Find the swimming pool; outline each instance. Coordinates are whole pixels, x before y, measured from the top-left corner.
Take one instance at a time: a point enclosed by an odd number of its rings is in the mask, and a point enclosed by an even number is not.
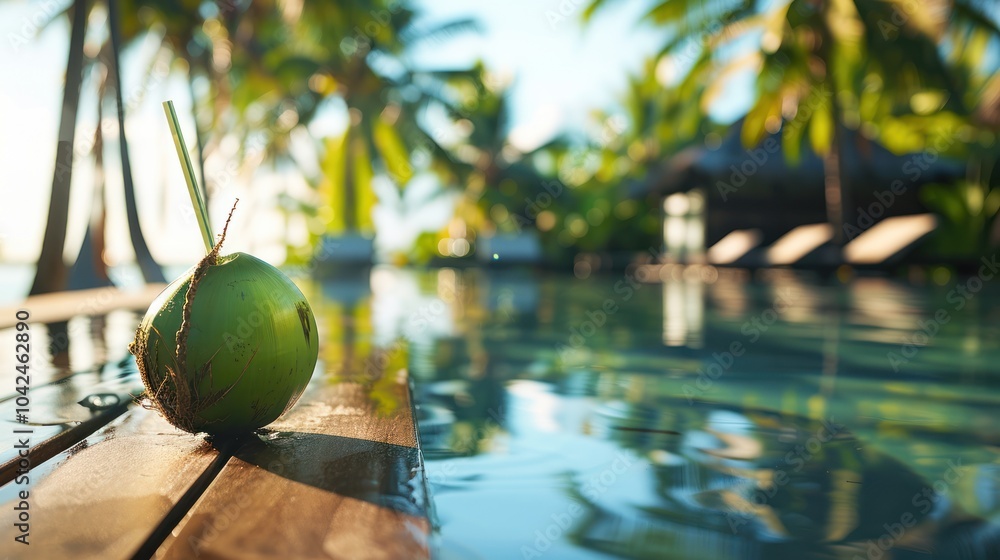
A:
[[[821,282],[789,273],[750,274],[710,269],[651,269],[585,279],[512,272],[494,273],[443,271],[409,280],[389,271],[375,271],[374,288],[422,282],[424,302],[409,309],[414,327],[443,307],[438,333],[410,333],[422,441],[439,530],[438,554],[442,558],[931,558],[996,558],[1000,512],[1000,432],[996,422],[1000,393],[1000,312],[996,288],[981,277],[920,286],[879,278]]]

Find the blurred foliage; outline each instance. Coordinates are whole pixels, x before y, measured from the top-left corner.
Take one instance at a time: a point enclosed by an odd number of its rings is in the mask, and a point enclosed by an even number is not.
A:
[[[206,2],[194,0],[124,0],[122,28],[127,47],[152,38],[177,61],[173,66],[187,72],[199,130],[205,132],[205,157],[222,148],[228,138],[236,140],[237,154],[222,154],[245,161],[238,172],[248,174],[264,161],[278,168],[316,169],[304,178],[316,189],[316,199],[305,201],[276,200],[286,211],[310,215],[310,245],[289,253],[292,260],[307,258],[320,235],[347,231],[372,232],[372,208],[376,201],[373,180],[382,176],[400,191],[421,170],[447,171],[453,164],[419,117],[431,105],[443,106],[450,113],[461,109],[448,93],[449,83],[457,79],[472,79],[471,70],[430,71],[412,68],[404,53],[423,41],[438,41],[478,28],[472,20],[456,20],[428,27],[418,21],[418,13],[408,4],[387,0],[330,3],[283,0]],[[320,119],[329,120],[336,113],[346,125],[323,123],[319,137],[301,133]],[[312,154],[303,155],[292,151],[293,136],[310,139]],[[205,178],[210,194],[218,185],[211,173]]]
[[[645,18],[665,30],[670,38],[661,49],[662,64],[674,67],[668,83],[700,98],[702,111],[719,99],[728,78],[741,71],[755,71],[757,95],[741,131],[745,145],[756,145],[767,133],[781,130],[787,157],[797,159],[805,135],[815,152],[823,155],[829,150],[835,121],[877,139],[880,126],[887,122],[927,129],[917,116],[969,117],[977,107],[984,76],[994,76],[995,64],[988,64],[986,54],[1000,34],[989,12],[990,3],[980,0],[914,2],[875,0],[794,0],[762,3],[745,0],[710,2],[690,0],[661,0],[650,9]],[[604,4],[604,0],[593,0],[585,12],[588,18]],[[693,84],[709,85],[703,92],[691,91]]]
[[[991,246],[1000,244],[993,236],[1000,221],[996,218],[1000,212],[1000,187],[997,183],[996,174],[999,170],[995,168],[988,170],[993,177],[981,177],[960,181],[953,185],[930,184],[924,186],[920,193],[922,201],[942,217],[942,223],[926,250],[932,256],[949,259],[962,258],[974,260],[988,252]],[[991,163],[996,164],[995,158]]]
[[[697,107],[708,86],[694,81],[675,88],[663,88],[657,76],[657,62],[655,58],[646,61],[643,73],[630,77],[628,88],[621,100],[625,115],[614,115],[602,112],[596,114],[599,127],[595,143],[590,146],[591,155],[576,154],[577,160],[593,160],[594,166],[566,167],[566,181],[574,182],[573,176],[583,169],[588,171],[576,178],[585,194],[585,208],[577,209],[576,216],[585,218],[591,233],[581,236],[580,245],[584,250],[641,251],[658,248],[662,245],[660,195],[642,186],[660,175],[665,161],[684,149],[703,144],[706,135],[720,129]],[[574,222],[583,228],[578,217]]]
[[[995,3],[985,0],[937,0],[918,2],[895,0],[780,0],[776,2],[676,0],[657,0],[644,18],[666,32],[657,70],[663,69],[663,87],[683,92],[682,99],[699,99],[702,113],[719,100],[731,75],[753,71],[757,94],[740,127],[744,145],[756,145],[769,133],[781,133],[785,158],[798,162],[804,144],[823,157],[826,168],[847,166],[836,147],[843,128],[853,129],[899,153],[923,150],[935,153],[984,160],[989,168],[995,160],[995,132],[1000,124],[1000,83],[996,53],[1000,39],[995,16]],[[837,175],[827,173],[827,190],[845,201]],[[605,0],[592,0],[583,16],[588,19],[605,4]],[[925,198],[932,204],[945,199],[933,192]],[[668,122],[683,130],[686,116]],[[984,183],[979,188],[989,191],[991,186]]]
[[[687,89],[664,89],[655,81],[655,61],[649,61],[644,72],[631,78],[621,101],[623,112],[595,111],[587,129],[577,135],[562,134],[523,152],[512,144],[508,124],[509,101],[503,85],[497,86],[485,70],[477,83],[494,85],[478,90],[477,110],[458,122],[467,131],[463,141],[450,150],[459,164],[461,181],[466,187],[457,212],[471,229],[491,235],[537,235],[549,263],[571,263],[576,252],[624,254],[660,247],[660,200],[641,187],[669,155],[698,142],[713,127],[697,109],[697,92],[705,88],[694,83]]]
[[[308,216],[310,244],[290,250],[290,261],[308,260],[320,236],[348,231],[371,232],[376,180],[386,179],[400,192],[421,173],[433,174],[444,188],[460,191],[454,221],[441,231],[421,235],[410,252],[393,257],[397,262],[426,262],[442,256],[440,240],[461,237],[471,249],[459,256],[472,256],[478,234],[537,234],[550,259],[572,259],[570,248],[586,251],[624,251],[645,249],[657,243],[659,227],[658,200],[633,200],[625,187],[638,180],[674,146],[680,133],[696,136],[701,117],[690,109],[696,98],[681,91],[667,95],[651,81],[652,73],[633,79],[626,99],[629,131],[625,137],[625,118],[596,113],[597,130],[587,138],[558,137],[522,153],[510,143],[508,85],[479,64],[468,69],[434,70],[412,68],[405,54],[413,45],[477,29],[475,21],[463,20],[427,27],[411,5],[381,0],[332,4],[277,1],[212,3],[196,1],[125,0],[123,28],[127,46],[155,37],[187,76],[205,159],[217,154],[245,162],[237,172],[248,175],[262,163],[303,171],[316,196],[302,201],[283,192],[275,204],[287,213]],[[432,110],[445,115],[450,131],[460,140],[445,143],[426,117]],[[311,139],[311,155],[292,150],[294,136]],[[209,171],[206,186],[212,193],[232,177],[215,178]],[[346,125],[324,123],[332,109]],[[684,117],[685,125],[677,128],[667,117]],[[228,140],[239,148],[236,153],[223,153]],[[388,203],[406,202],[399,195]]]
[[[301,172],[314,193],[303,200],[283,193],[275,203],[289,215],[307,216],[309,244],[289,250],[289,260],[307,261],[321,236],[346,232],[373,233],[372,213],[378,191],[386,204],[406,206],[405,188],[418,176],[431,176],[441,186],[435,196],[457,194],[455,218],[439,232],[425,233],[398,262],[426,262],[443,256],[470,257],[480,235],[537,234],[549,259],[569,261],[574,251],[615,253],[645,250],[660,243],[660,201],[638,186],[660,173],[664,161],[720,128],[707,117],[709,107],[720,100],[730,77],[741,72],[755,72],[756,96],[742,123],[742,140],[749,145],[780,129],[786,158],[795,162],[804,146],[829,157],[825,165],[842,165],[834,148],[839,129],[850,128],[899,152],[921,150],[970,159],[972,168],[992,169],[996,164],[995,134],[1000,130],[1000,82],[996,52],[1000,32],[985,0],[937,0],[921,3],[898,0],[784,0],[764,3],[747,0],[657,0],[644,18],[664,31],[664,46],[629,83],[616,110],[595,113],[588,131],[560,135],[539,146],[516,146],[511,141],[508,83],[479,64],[467,69],[417,69],[407,55],[414,46],[477,30],[476,22],[463,19],[428,26],[411,3],[392,0],[359,0],[335,3],[280,0],[206,2],[199,0],[123,0],[123,34],[127,46],[156,38],[188,77],[204,157],[243,160],[238,173],[250,175],[261,163]],[[996,173],[971,173],[966,186],[929,187],[922,198],[948,219],[984,234],[993,224]],[[231,178],[208,176],[210,193]],[[583,17],[589,18],[606,2],[592,0]],[[441,250],[460,240],[462,249],[447,255]]]

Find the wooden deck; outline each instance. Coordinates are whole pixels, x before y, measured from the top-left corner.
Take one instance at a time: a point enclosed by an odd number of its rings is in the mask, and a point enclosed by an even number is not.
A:
[[[133,403],[129,395],[137,391],[137,379],[89,381],[84,386],[93,393],[119,396],[120,402],[95,411],[59,396],[63,381],[31,388],[31,419],[34,425],[14,423],[14,393],[0,397],[0,499],[6,520],[0,526],[0,558],[90,558],[108,560],[123,558],[216,558],[251,559],[428,558],[431,527],[424,477],[407,374],[398,360],[390,360],[384,371],[352,376],[343,363],[321,365],[305,394],[291,411],[261,433],[236,440],[212,441],[174,429],[157,414]],[[14,484],[17,471],[16,429],[31,428],[30,546],[14,542],[19,532],[10,521],[24,484]],[[62,308],[73,310],[82,296],[54,298]],[[55,309],[39,314],[32,305],[32,318],[61,319]],[[126,308],[143,309],[142,301],[126,300]]]
[[[102,315],[114,310],[123,309],[145,311],[156,296],[165,288],[167,284],[150,284],[138,290],[120,290],[112,287],[91,289],[31,296],[18,305],[9,305],[0,307],[0,329],[12,327],[16,322],[15,313],[18,309],[27,309],[31,311],[31,322],[48,323],[67,320],[75,316],[88,315]]]

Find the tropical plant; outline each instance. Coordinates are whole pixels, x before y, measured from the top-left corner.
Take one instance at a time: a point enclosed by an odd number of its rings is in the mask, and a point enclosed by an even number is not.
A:
[[[781,131],[785,156],[795,162],[805,137],[813,150],[823,157],[828,216],[837,233],[836,242],[843,243],[846,213],[850,208],[850,188],[842,185],[845,160],[841,157],[846,128],[855,128],[875,139],[884,119],[912,113],[914,100],[937,101],[936,111],[947,111],[963,117],[972,113],[966,86],[949,61],[945,40],[949,33],[984,33],[994,36],[995,26],[985,12],[987,2],[962,0],[919,3],[897,0],[784,0],[779,2],[660,0],[649,11],[646,19],[665,28],[670,37],[660,54],[677,58],[689,68],[684,81],[710,85],[701,109],[710,105],[731,73],[749,69],[756,72],[756,97],[742,124],[741,138],[746,146],[757,145],[767,134]],[[584,13],[589,18],[606,0],[593,0]]]
[[[624,114],[595,112],[593,126],[581,137],[560,136],[523,154],[510,141],[507,92],[502,88],[486,88],[476,91],[476,110],[465,115],[458,123],[466,132],[465,140],[450,150],[465,167],[460,174],[467,187],[458,207],[458,214],[478,231],[512,234],[527,230],[538,234],[550,264],[573,257],[573,251],[608,253],[642,251],[659,244],[659,200],[637,195],[650,172],[657,172],[663,155],[682,148],[701,137],[707,120],[690,105],[697,105],[696,96],[684,96],[680,90],[662,88],[653,74],[654,61],[649,62],[645,72],[631,78],[622,103]],[[485,73],[478,83],[492,83]]]
[[[458,93],[459,105],[465,109],[452,114],[463,139],[446,149],[453,164],[447,170],[465,187],[456,207],[456,214],[468,227],[470,237],[481,234],[538,234],[550,258],[558,258],[562,252],[555,242],[565,210],[573,206],[576,194],[560,182],[557,172],[559,161],[571,150],[567,139],[557,136],[538,146],[518,148],[511,139],[509,90],[507,83],[490,76],[484,66],[479,63],[471,75],[453,79],[450,84]]]
[[[86,23],[89,14],[86,0],[77,0],[66,11],[71,20],[71,35],[57,151],[57,158],[43,243],[30,293],[37,294],[70,288],[77,289],[107,285],[109,281],[103,254],[104,238],[103,183],[95,186],[97,196],[93,197],[91,219],[71,275],[63,258],[67,227],[70,186],[75,154],[74,140],[83,74],[99,61],[102,66],[98,72],[98,114],[102,116],[109,89],[114,92],[118,121],[127,218],[131,241],[144,278],[149,282],[164,282],[163,273],[150,254],[139,225],[126,140],[124,136],[124,114],[119,55],[121,40],[118,25],[117,0],[108,0],[108,15],[110,26],[110,42],[101,49],[98,61],[87,60],[84,56],[84,39]],[[99,125],[96,130],[93,150],[99,181],[103,181],[103,136]]]
[[[621,100],[623,115],[597,112],[598,130],[589,151],[590,166],[575,164],[571,158],[564,163],[562,173],[568,181],[582,170],[586,179],[577,189],[583,200],[580,210],[572,212],[567,221],[571,226],[570,233],[584,232],[576,243],[580,248],[590,251],[642,251],[661,245],[660,201],[656,188],[649,188],[670,172],[664,165],[664,159],[689,147],[701,144],[706,134],[717,128],[698,107],[707,85],[690,80],[665,88],[657,71],[658,60],[653,58],[646,61],[643,71],[631,77]]]
[[[37,265],[35,277],[29,293],[33,295],[65,289],[68,271],[63,257],[68,219],[70,187],[74,155],[73,147],[83,73],[83,46],[87,12],[86,0],[75,0],[72,6],[71,31],[65,85],[58,136],[56,160],[49,207],[41,251]]]
[[[280,18],[266,16],[263,3],[250,8],[258,24],[253,33],[243,33],[242,26],[232,36],[232,68],[228,76],[235,84],[232,102],[241,115],[243,135],[264,133],[268,157],[294,161],[289,152],[289,132],[298,125],[307,126],[315,120],[341,117],[344,126],[324,129],[314,146],[317,172],[306,178],[318,189],[319,199],[311,229],[313,243],[321,236],[349,231],[369,234],[373,232],[372,209],[376,201],[374,180],[381,176],[401,191],[422,168],[412,158],[418,150],[429,156],[422,166],[441,165],[443,153],[435,138],[420,121],[420,113],[430,105],[450,103],[439,94],[444,82],[464,71],[439,72],[413,68],[405,55],[416,44],[476,28],[470,20],[452,21],[433,28],[422,28],[413,9],[402,3],[379,0],[347,3],[307,3],[292,11],[287,5],[273,6]]]
[[[315,148],[320,172],[307,178],[318,188],[322,199],[315,210],[314,239],[326,233],[348,230],[372,232],[371,211],[375,201],[372,180],[381,174],[401,188],[416,174],[411,155],[419,149],[429,153],[428,164],[438,170],[447,168],[450,160],[419,120],[419,114],[428,104],[449,102],[438,95],[443,83],[462,72],[434,72],[411,68],[404,55],[409,47],[421,41],[436,40],[476,28],[468,19],[428,28],[418,24],[415,11],[404,4],[382,0],[297,5],[279,2],[165,2],[158,0],[126,0],[120,18],[116,0],[107,0],[111,33],[101,50],[106,68],[100,90],[114,93],[117,100],[129,229],[146,281],[163,280],[147,249],[139,227],[124,131],[118,63],[118,53],[141,40],[155,39],[178,60],[183,60],[195,114],[196,138],[203,185],[210,194],[219,183],[205,173],[205,158],[227,138],[235,138],[240,148],[235,157],[253,156],[253,163],[268,162],[285,169],[302,170],[290,152],[292,130],[308,126],[323,108],[342,106],[348,125],[340,132],[319,139]],[[72,141],[61,143],[45,241],[34,293],[65,288],[66,271],[61,257],[64,246],[72,152]],[[83,28],[93,9],[85,0],[78,0],[65,13],[75,17],[60,139],[73,137],[81,78],[88,62],[83,55]],[[286,205],[299,211],[309,207],[298,200]],[[201,78],[206,87],[194,86]]]
[[[970,258],[974,260],[986,252],[990,244],[989,233],[1000,209],[1000,188],[988,184],[984,177],[979,180],[962,180],[953,185],[931,184],[925,185],[920,194],[926,205],[936,210],[943,218],[942,225],[930,250],[937,255],[955,258]]]
[[[926,205],[942,217],[942,225],[927,249],[936,258],[975,258],[1000,243],[1000,161],[996,147],[997,135],[1000,131],[1000,61],[989,53],[997,48],[1000,31],[997,26],[998,12],[988,10],[989,3],[972,4],[978,11],[969,9],[969,4],[957,1],[952,8],[953,22],[943,31],[943,42],[949,45],[947,60],[962,88],[962,105],[970,109],[972,114],[959,114],[943,109],[942,94],[931,92],[910,98],[914,114],[884,118],[880,138],[886,145],[898,151],[924,151],[933,157],[950,156],[966,162],[966,178],[949,185],[930,184],[923,187],[919,195]]]
[[[120,54],[122,43],[117,0],[107,0],[109,31],[108,41],[102,46],[97,62],[84,58],[84,39],[86,24],[90,11],[87,0],[77,0],[62,14],[69,15],[72,23],[63,104],[60,123],[55,171],[43,242],[30,294],[45,293],[69,288],[75,289],[107,284],[106,266],[103,259],[104,233],[103,197],[94,197],[95,207],[76,264],[72,284],[68,280],[68,269],[63,257],[67,227],[71,177],[74,163],[74,140],[83,75],[90,66],[98,62],[103,66],[99,76],[98,114],[103,115],[103,105],[112,90],[116,106],[127,220],[131,240],[141,272],[148,283],[165,281],[162,271],[149,252],[139,222],[127,142],[124,132],[124,105],[121,85]],[[99,180],[103,181],[103,139],[99,125],[95,133],[94,153]],[[104,184],[95,186],[98,194],[103,194]]]

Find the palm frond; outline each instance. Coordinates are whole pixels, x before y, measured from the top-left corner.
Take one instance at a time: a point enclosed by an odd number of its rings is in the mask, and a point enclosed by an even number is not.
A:
[[[412,26],[400,31],[400,40],[409,46],[413,46],[422,42],[439,41],[451,39],[457,35],[472,33],[478,33],[482,31],[482,27],[476,19],[470,18],[463,18],[449,21],[432,27],[423,28]]]
[[[582,18],[585,22],[589,21],[598,10],[605,4],[605,0],[592,0],[590,4],[586,7],[582,13]]]

